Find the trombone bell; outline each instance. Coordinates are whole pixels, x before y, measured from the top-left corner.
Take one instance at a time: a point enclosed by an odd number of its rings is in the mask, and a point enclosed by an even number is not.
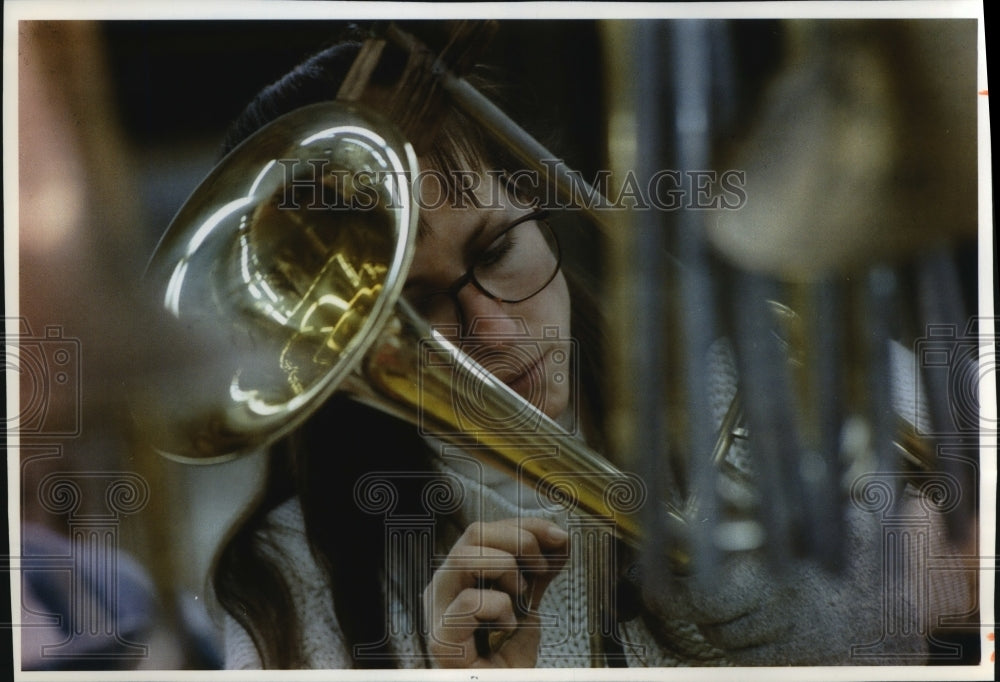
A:
[[[371,112],[349,104],[330,102],[308,106],[275,120],[231,152],[198,187],[175,218],[157,248],[145,274],[146,298],[156,304],[145,342],[158,345],[157,356],[177,356],[180,361],[164,363],[170,370],[146,372],[153,378],[131,392],[142,434],[164,455],[186,461],[211,462],[229,459],[274,441],[300,424],[351,372],[391,313],[413,255],[418,213],[410,180],[417,167],[414,151],[393,125]]]

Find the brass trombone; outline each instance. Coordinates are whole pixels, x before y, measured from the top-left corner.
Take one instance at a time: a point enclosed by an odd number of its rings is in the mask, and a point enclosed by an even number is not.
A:
[[[155,449],[167,456],[195,462],[217,462],[269,444],[294,429],[337,390],[463,446],[473,445],[492,463],[556,496],[570,494],[576,509],[613,522],[620,537],[638,548],[643,535],[636,513],[646,501],[646,488],[640,478],[617,469],[503,384],[422,320],[400,296],[413,254],[418,213],[413,184],[420,144],[428,142],[439,100],[444,97],[501,140],[527,167],[543,171],[563,198],[595,197],[598,193],[564,165],[543,166],[541,160],[555,157],[462,78],[451,66],[469,63],[472,46],[490,31],[488,22],[460,27],[444,58],[431,55],[420,43],[394,25],[365,42],[335,100],[297,110],[264,127],[223,160],[185,203],[160,243],[145,275],[146,299],[156,302],[150,320],[151,338],[185,359],[133,391],[136,416]],[[389,39],[410,53],[412,66],[383,117],[365,105],[368,81]],[[657,500],[655,511],[677,544],[667,550],[675,571],[684,573],[691,565],[685,509]],[[735,399],[707,457],[718,467],[741,428],[739,403]],[[474,403],[495,417],[470,424],[457,406]],[[421,118],[403,97],[427,98]],[[587,202],[577,205],[600,225],[603,217]],[[437,371],[421,362],[421,352],[438,356]],[[490,426],[513,420],[527,426],[521,431]],[[309,211],[316,201],[336,204],[339,210]]]
[[[192,462],[220,462],[273,442],[296,427],[336,391],[476,450],[497,465],[587,513],[613,522],[620,537],[636,547],[642,536],[635,513],[645,501],[645,487],[638,477],[619,470],[497,379],[419,317],[400,295],[414,251],[418,210],[411,179],[418,170],[414,146],[393,122],[350,98],[357,99],[385,44],[380,38],[365,43],[336,101],[308,106],[274,121],[240,145],[214,169],[183,206],[158,246],[145,274],[146,299],[155,301],[154,334],[187,360],[134,391],[135,415],[154,448],[165,456]],[[540,160],[553,157],[464,80],[435,61],[436,81],[455,103],[501,138],[522,158],[541,169]],[[580,177],[559,166],[554,181],[562,194],[572,197]],[[416,55],[423,48],[411,37],[391,25],[386,34]],[[664,505],[664,518],[681,529],[685,524],[681,510]],[[471,404],[492,417],[470,421],[460,406]],[[680,546],[671,556],[682,571],[690,559]],[[317,201],[343,210],[310,211]],[[421,362],[421,353],[439,358],[433,367]]]

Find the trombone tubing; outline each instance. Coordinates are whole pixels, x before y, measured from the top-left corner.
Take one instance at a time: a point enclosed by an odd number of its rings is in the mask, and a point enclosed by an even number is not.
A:
[[[609,230],[610,224],[595,210],[594,205],[607,206],[608,202],[604,196],[551,152],[464,79],[454,74],[440,59],[435,59],[432,67],[441,86],[462,110],[502,142],[523,162],[533,170],[543,174],[550,170],[555,171],[550,180],[557,192],[587,214],[590,219],[603,230]],[[387,37],[405,50],[412,52],[423,47],[418,40],[392,23],[386,30]],[[551,167],[543,164],[542,160],[558,161]],[[590,201],[579,201],[583,197],[591,197]]]
[[[465,80],[446,71],[442,75],[441,81],[444,88],[464,111],[500,140],[533,170],[542,173],[552,170],[554,174],[550,180],[558,192],[580,209],[603,230],[609,230],[609,224],[595,209],[593,204],[608,206],[608,200],[595,188],[584,180],[580,174],[574,173],[563,160],[556,159],[554,155]],[[545,159],[557,161],[553,166],[546,166],[540,162]],[[591,197],[591,201],[579,201],[583,197]]]

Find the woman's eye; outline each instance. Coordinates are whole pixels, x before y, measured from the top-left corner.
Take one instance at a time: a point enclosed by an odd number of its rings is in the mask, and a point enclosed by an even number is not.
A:
[[[477,267],[481,268],[494,266],[500,263],[510,255],[516,245],[516,238],[514,234],[515,230],[508,230],[494,241],[481,255],[477,261]]]

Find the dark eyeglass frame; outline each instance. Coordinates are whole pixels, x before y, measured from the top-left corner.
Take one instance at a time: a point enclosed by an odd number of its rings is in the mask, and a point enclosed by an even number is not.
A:
[[[492,300],[499,303],[515,304],[523,302],[539,294],[550,285],[557,275],[561,268],[561,246],[555,232],[546,222],[550,212],[543,209],[537,209],[514,220],[493,238],[494,242],[514,228],[528,221],[537,220],[545,223],[544,229],[549,231],[552,237],[556,262],[552,274],[541,286],[529,295],[516,299],[505,299],[495,295],[479,282],[475,275],[476,264],[471,265],[467,271],[446,288],[427,295],[425,299],[441,295],[447,295],[457,303],[457,293],[471,282],[483,295]]]

